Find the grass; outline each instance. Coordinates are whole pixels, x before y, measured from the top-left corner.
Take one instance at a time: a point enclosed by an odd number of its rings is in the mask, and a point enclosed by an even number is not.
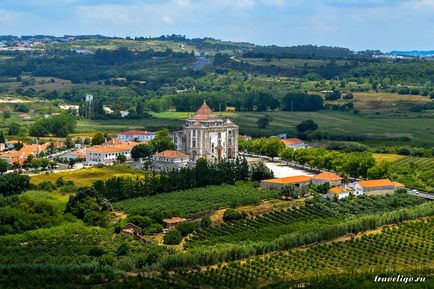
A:
[[[94,167],[71,171],[59,173],[52,173],[39,175],[31,177],[31,184],[38,184],[45,181],[49,181],[54,183],[60,176],[66,181],[74,181],[75,185],[79,187],[92,185],[92,183],[98,180],[105,180],[114,177],[134,177],[138,175],[143,175],[145,171],[136,170],[132,169],[127,166],[123,165],[113,165],[115,166],[103,167]]]
[[[319,67],[327,65],[330,62],[326,60],[310,59],[273,59],[270,61],[268,61],[263,58],[242,58],[239,60],[247,62],[251,64],[262,66],[269,66],[273,65],[285,68],[304,67],[306,63],[310,67]],[[340,65],[344,65],[349,61],[339,60],[335,63]]]
[[[379,163],[383,161],[392,162],[402,159],[405,156],[394,154],[380,154],[376,153],[375,155],[374,153],[374,159],[375,159],[377,163]]]
[[[269,199],[277,196],[280,192],[276,191],[265,191],[259,190],[249,185],[238,186],[224,185],[219,186],[211,186],[204,188],[196,188],[187,190],[179,191],[156,195],[124,200],[113,204],[114,208],[126,211],[128,213],[141,210],[148,211],[156,210],[163,211],[165,210],[179,216],[184,216],[190,213],[200,212],[230,206],[235,206],[256,203],[264,199]]]

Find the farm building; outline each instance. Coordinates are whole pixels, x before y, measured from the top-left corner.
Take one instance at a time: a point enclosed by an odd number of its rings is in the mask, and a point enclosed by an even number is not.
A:
[[[355,182],[354,189],[356,195],[364,194],[369,195],[381,195],[389,193],[392,193],[397,190],[401,189],[405,189],[404,185],[397,182],[393,182],[388,179],[381,179],[377,180],[371,180]]]
[[[293,185],[297,187],[300,187],[304,185],[308,185],[311,181],[311,177],[307,176],[289,176],[291,177],[280,178],[270,179],[261,181],[261,187],[262,189],[271,190],[280,190],[283,186],[288,185]]]
[[[329,172],[322,172],[322,173],[315,175],[311,180],[312,184],[316,185],[320,185],[325,183],[329,183],[331,187],[335,187],[342,186],[343,182],[343,178],[333,173]]]
[[[163,219],[163,221],[166,227],[167,228],[169,229],[175,227],[176,225],[187,221],[187,219],[183,218],[175,217],[171,217],[173,218]]]
[[[131,223],[127,223],[121,230],[121,232],[124,233],[131,235],[135,235],[140,234],[141,230],[141,228]]]

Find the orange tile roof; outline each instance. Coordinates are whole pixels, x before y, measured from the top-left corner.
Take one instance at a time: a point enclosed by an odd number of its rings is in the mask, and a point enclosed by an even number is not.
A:
[[[340,194],[346,192],[345,190],[340,187],[332,187],[334,188],[330,188],[329,191],[331,193],[336,194]]]
[[[155,154],[154,156],[160,157],[173,158],[182,158],[189,157],[188,155],[172,150],[166,150]]]
[[[380,179],[378,180],[372,180],[362,181],[358,182],[359,185],[365,188],[379,187],[392,186],[394,187],[394,184],[388,179]]]
[[[282,139],[282,142],[286,145],[292,145],[304,143],[304,141],[297,138],[291,138],[287,139]]]
[[[281,184],[295,184],[305,182],[309,182],[311,179],[311,177],[307,176],[291,176],[289,177],[281,178],[277,178],[273,179],[263,180],[263,182]]]
[[[30,115],[25,113],[21,114],[17,116],[24,118],[25,117],[30,117]]]
[[[103,146],[99,145],[99,146],[90,147],[87,151],[87,152],[98,153],[106,153],[117,152],[122,151],[122,152],[130,150],[130,147],[126,146],[119,145],[111,146]]]
[[[392,180],[393,185],[396,187],[401,187],[405,188],[405,185],[398,182],[393,182]]]
[[[204,120],[217,119],[217,116],[206,103],[205,101],[199,109],[198,109],[193,117],[194,120]]]
[[[323,172],[321,173],[316,175],[311,179],[315,180],[332,181],[338,181],[343,179],[343,178],[333,173],[329,172]]]
[[[173,217],[172,218],[164,219],[163,222],[169,224],[174,224],[183,222],[188,221],[185,218]]]

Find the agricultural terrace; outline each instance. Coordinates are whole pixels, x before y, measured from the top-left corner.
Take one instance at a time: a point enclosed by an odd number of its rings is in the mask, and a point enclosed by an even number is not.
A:
[[[275,191],[267,191],[257,189],[248,184],[242,185],[229,185],[211,186],[178,191],[150,196],[129,199],[114,203],[113,207],[129,213],[144,211],[167,211],[178,216],[184,216],[191,213],[206,211],[230,206],[233,207],[248,204],[257,203],[262,200],[278,197],[281,192]]]
[[[49,181],[53,183],[60,177],[65,181],[73,181],[75,185],[79,187],[84,186],[91,186],[95,181],[100,180],[105,180],[114,177],[133,177],[140,176],[146,174],[146,171],[137,170],[129,168],[127,165],[115,165],[111,166],[106,166],[100,167],[96,166],[82,169],[78,170],[62,172],[58,173],[50,173],[38,175],[31,177],[31,183],[36,185],[45,182]]]
[[[305,205],[294,209],[282,210],[276,211],[245,220],[228,222],[218,226],[205,228],[198,231],[189,238],[186,245],[189,247],[213,245],[220,243],[231,243],[236,244],[243,241],[250,241],[254,242],[267,241],[271,241],[289,233],[314,231],[318,228],[341,223],[349,222],[367,214],[376,214],[418,205],[426,202],[421,198],[405,194],[394,194],[392,195],[372,197],[361,196],[353,199],[343,199],[336,203],[328,199],[322,200],[317,199],[307,201]]]
[[[433,268],[434,250],[434,218],[407,222],[400,226],[382,229],[381,233],[365,235],[347,240],[316,245],[306,249],[296,249],[259,258],[259,257],[252,258],[242,261],[221,264],[213,268],[207,267],[205,271],[180,272],[173,278],[179,282],[196,286],[212,283],[215,287],[244,288],[247,283],[256,286],[296,279],[303,280],[320,276],[358,272],[374,271],[384,273],[391,268],[396,271],[417,268]]]
[[[415,188],[423,191],[430,192],[434,192],[434,158],[410,157],[404,157],[392,162],[392,178],[397,181],[404,183],[408,187]]]

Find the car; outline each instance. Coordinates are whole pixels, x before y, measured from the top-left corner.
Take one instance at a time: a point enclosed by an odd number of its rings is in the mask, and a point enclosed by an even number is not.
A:
[[[412,189],[411,192],[414,193],[419,193],[419,191],[415,189]]]

